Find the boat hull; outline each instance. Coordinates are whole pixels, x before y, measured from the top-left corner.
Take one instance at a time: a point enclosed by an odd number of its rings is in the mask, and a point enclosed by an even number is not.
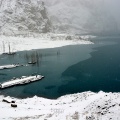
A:
[[[2,89],[15,86],[18,85],[23,85],[27,84],[41,80],[45,77],[44,76],[38,75],[34,76],[32,76],[21,78],[16,78],[15,80],[13,79],[7,82],[1,83],[0,85],[1,90]]]

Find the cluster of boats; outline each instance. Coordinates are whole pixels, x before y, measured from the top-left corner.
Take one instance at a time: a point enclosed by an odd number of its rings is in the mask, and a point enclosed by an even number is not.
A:
[[[3,89],[4,88],[13,86],[18,85],[25,84],[36,81],[40,80],[45,77],[41,75],[36,75],[34,76],[23,76],[20,78],[15,78],[15,77],[12,79],[6,82],[0,83],[0,88]],[[26,66],[24,65],[22,65],[18,63],[16,64],[6,65],[0,66],[0,70],[6,69],[10,69],[22,66]]]
[[[40,80],[45,77],[41,75],[35,75],[33,76],[23,76],[20,78],[15,78],[15,77],[12,79],[8,81],[1,83],[0,82],[0,87],[1,89],[17,85],[27,84],[28,83]],[[6,69],[10,69],[22,66],[26,66],[27,65],[23,65],[18,63],[17,64],[13,64],[5,65],[0,66],[0,70]],[[8,55],[15,55],[16,53],[17,52],[12,52],[11,49],[10,42],[8,45],[9,51],[7,52],[5,52],[5,45],[3,40],[3,54]],[[31,56],[30,58],[32,59],[27,63],[30,64],[36,64],[38,60],[38,54],[37,53],[32,55]]]
[[[0,82],[0,87],[1,89],[13,86],[18,85],[26,84],[32,82],[40,80],[45,77],[41,75],[35,75],[33,76],[23,76],[20,78],[14,78],[8,81],[1,83]],[[27,66],[22,64],[16,63],[18,64],[14,64],[4,65],[0,66],[0,70],[6,69],[10,69],[22,66]],[[35,64],[38,62],[34,61],[32,61],[27,64]]]

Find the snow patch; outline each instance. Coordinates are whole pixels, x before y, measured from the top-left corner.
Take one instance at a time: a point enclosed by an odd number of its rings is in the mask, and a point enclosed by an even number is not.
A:
[[[119,120],[120,110],[120,93],[107,93],[103,92],[95,93],[89,91],[87,92],[80,93],[74,94],[66,95],[59,98],[55,100],[52,100],[39,97],[36,96],[32,98],[22,99],[13,98],[7,97],[7,99],[11,101],[12,98],[15,102],[15,103],[17,106],[16,108],[12,108],[10,104],[2,101],[5,97],[4,96],[0,96],[0,119],[13,120],[27,120],[25,119],[32,120],[46,120],[44,119],[53,120],[87,120],[109,120],[107,119]],[[7,110],[7,115],[6,113]]]
[[[11,47],[11,52],[15,52],[20,51],[36,49],[42,49],[51,48],[60,47],[68,45],[85,44],[94,44],[88,39],[95,37],[93,36],[88,35],[86,36],[80,36],[80,38],[79,38],[75,35],[73,35],[69,36],[71,35],[61,34],[41,34],[38,36],[33,36],[25,37],[21,36],[17,37],[13,36],[0,36],[0,54],[1,54],[4,52],[2,51],[9,52],[9,46],[8,48],[9,43]],[[4,43],[4,48],[3,45],[3,41]]]

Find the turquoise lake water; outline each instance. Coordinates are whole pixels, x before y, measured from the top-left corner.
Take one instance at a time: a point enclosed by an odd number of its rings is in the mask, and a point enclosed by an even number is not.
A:
[[[34,65],[30,65],[18,67],[13,69],[10,69],[0,70],[0,81],[1,83],[11,79],[14,77],[28,76],[34,74],[34,75],[38,74],[42,74],[46,77],[40,81],[39,81],[25,85],[20,86],[16,86],[1,90],[0,89],[0,94],[7,95],[20,98],[32,97],[36,95],[42,97],[50,98],[54,99],[63,95],[81,92],[88,91],[98,92],[98,91],[102,90],[106,92],[120,92],[120,52],[119,54],[120,48],[120,39],[119,37],[115,37],[109,38],[110,37],[103,38],[105,37],[99,37],[92,40],[96,43],[95,44],[87,45],[79,45],[67,46],[58,48],[46,49],[27,51],[19,52],[15,55],[14,56],[2,55],[0,57],[0,65],[10,64],[14,63],[18,63],[26,65],[31,59],[32,55],[37,53],[38,58],[38,64]]]

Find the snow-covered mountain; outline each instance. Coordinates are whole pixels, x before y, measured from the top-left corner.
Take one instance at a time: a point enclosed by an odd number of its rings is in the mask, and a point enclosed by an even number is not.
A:
[[[50,31],[50,22],[47,15],[46,9],[43,2],[39,0],[0,0],[0,33],[5,34],[21,34],[31,32],[42,33]]]
[[[89,0],[0,0],[0,33],[5,34],[16,34],[14,33],[21,34],[30,32],[41,33],[47,32],[64,33],[68,33],[91,34],[95,33],[100,34],[104,33],[105,34],[118,33],[120,30],[120,16],[118,12],[119,4],[119,0]]]
[[[56,31],[64,31],[70,33],[68,32],[86,33],[107,33],[116,32],[118,29],[117,22],[114,16],[115,12],[114,8],[116,7],[117,3],[118,0],[115,0],[114,3],[115,4],[113,8],[112,4],[114,4],[111,2],[112,0],[73,0],[43,0],[45,3],[48,9],[50,19]],[[113,12],[112,14],[110,11],[110,10]],[[108,7],[111,5],[111,8]]]

